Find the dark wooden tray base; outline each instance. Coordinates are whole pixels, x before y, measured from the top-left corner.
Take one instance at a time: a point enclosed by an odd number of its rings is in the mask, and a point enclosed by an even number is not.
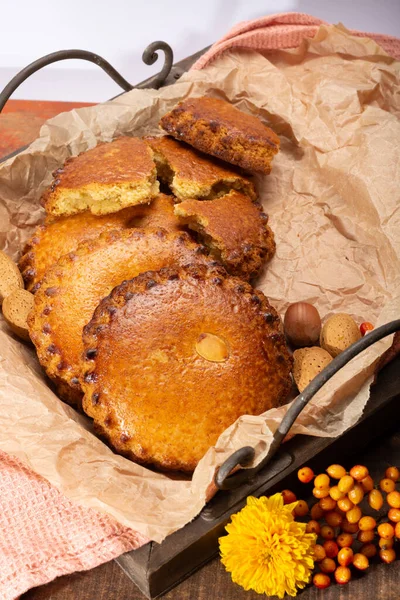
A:
[[[224,528],[231,515],[241,509],[245,504],[248,495],[270,495],[285,488],[298,489],[297,469],[306,462],[316,471],[326,468],[327,464],[340,461],[347,462],[350,456],[368,446],[372,440],[399,423],[400,405],[400,355],[380,372],[376,385],[372,386],[369,400],[363,415],[358,423],[338,438],[320,438],[300,435],[285,443],[271,464],[257,474],[254,480],[233,491],[218,492],[196,519],[164,540],[162,544],[152,542],[135,551],[123,555],[116,560],[127,575],[147,597],[153,599],[165,593],[182,581],[214,557],[218,552],[218,538],[223,534]]]
[[[270,495],[287,487],[296,492],[300,488],[296,473],[300,466],[307,463],[316,471],[324,469],[329,463],[342,461],[346,465],[353,455],[365,449],[377,438],[400,423],[400,355],[394,360],[381,371],[376,385],[371,388],[370,398],[363,416],[357,424],[338,438],[321,438],[305,436],[297,436],[285,444],[273,461],[250,482],[233,491],[218,492],[196,519],[170,536],[161,544],[152,542],[135,551],[123,555],[115,560],[126,574],[148,598],[152,599],[160,596],[177,585],[218,554],[218,538],[222,535],[231,515],[243,507],[248,495]],[[163,85],[173,84],[209,48],[206,48],[175,64]],[[141,87],[154,87],[155,76],[141,83]],[[1,163],[22,151],[24,147],[0,159]],[[400,462],[400,427],[398,432],[399,446],[396,451],[396,462]]]

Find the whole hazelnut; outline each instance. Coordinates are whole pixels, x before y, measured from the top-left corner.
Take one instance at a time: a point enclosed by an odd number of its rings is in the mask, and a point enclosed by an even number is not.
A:
[[[313,305],[306,302],[297,302],[290,305],[285,313],[284,322],[284,328],[287,339],[292,344],[297,347],[313,346],[318,342],[321,330],[321,319],[317,309]]]

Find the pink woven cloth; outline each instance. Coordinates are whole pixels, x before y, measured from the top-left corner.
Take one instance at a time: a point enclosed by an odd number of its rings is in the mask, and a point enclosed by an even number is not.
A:
[[[293,48],[298,47],[305,37],[314,37],[320,25],[327,24],[325,21],[303,13],[283,13],[268,16],[253,20],[240,23],[232,28],[228,33],[217,42],[193,65],[192,69],[202,69],[213,60],[227,50],[232,49],[260,50],[264,51]],[[374,39],[389,55],[400,60],[400,39],[386,35],[350,30],[353,35],[360,37],[368,37]]]
[[[143,544],[147,541],[143,536],[120,525],[114,520],[94,510],[81,507],[72,503],[45,480],[34,473],[14,458],[0,451],[0,600],[13,600],[29,589],[46,583],[59,576],[93,568]]]
[[[12,600],[31,588],[47,583],[56,577],[77,571],[90,569],[138,547],[147,541],[143,536],[120,525],[114,520],[95,511],[73,504],[46,481],[28,469],[17,460],[0,451],[0,600]],[[271,16],[239,24],[234,28],[197,61],[193,68],[201,69],[218,55],[230,48],[243,48],[257,50],[270,50],[282,48],[292,48],[298,46],[304,37],[313,37],[323,21],[298,12]],[[355,35],[371,37],[395,58],[400,58],[400,40],[392,37],[355,31]]]

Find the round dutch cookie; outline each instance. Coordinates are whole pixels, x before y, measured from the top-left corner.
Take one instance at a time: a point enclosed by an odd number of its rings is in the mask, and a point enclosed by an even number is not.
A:
[[[284,402],[290,389],[292,360],[287,349],[279,317],[263,294],[241,280],[230,276],[221,268],[212,268],[202,265],[190,265],[182,268],[169,268],[143,274],[116,287],[111,294],[100,303],[83,334],[85,352],[82,370],[83,410],[95,420],[95,425],[117,451],[138,462],[154,465],[158,468],[191,472],[208,449],[216,443],[220,434],[243,414],[257,415]]]
[[[82,394],[80,382],[83,327],[89,322],[97,305],[116,286],[122,282],[150,269],[157,269],[172,265],[208,261],[206,249],[192,241],[186,232],[168,232],[162,229],[139,229],[105,232],[96,239],[79,245],[76,250],[60,258],[47,272],[35,296],[34,308],[30,314],[28,321],[30,337],[35,345],[40,363],[45,369],[48,376],[55,382],[59,395],[69,403],[80,405]]]

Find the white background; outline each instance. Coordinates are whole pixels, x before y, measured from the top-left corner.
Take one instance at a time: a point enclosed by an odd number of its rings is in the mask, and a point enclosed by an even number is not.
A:
[[[391,34],[400,37],[400,0],[164,0],[67,0],[63,2],[56,0],[0,0],[0,89],[4,86],[18,70],[42,55],[61,49],[78,48],[94,51],[104,57],[131,83],[137,83],[161,69],[157,64],[151,67],[144,65],[141,60],[142,51],[151,41],[164,40],[172,46],[177,61],[214,42],[237,22],[280,12],[292,11],[308,13],[332,23],[342,22],[346,27],[366,31]],[[121,90],[97,66],[81,61],[67,61],[49,67],[33,76],[15,93],[14,98],[89,101],[102,101],[117,94]]]

